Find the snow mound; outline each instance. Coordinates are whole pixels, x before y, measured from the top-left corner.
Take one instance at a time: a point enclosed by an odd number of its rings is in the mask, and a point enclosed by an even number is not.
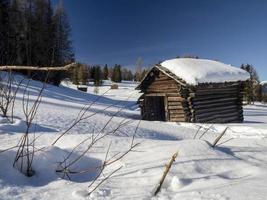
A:
[[[11,134],[14,133],[20,133],[26,130],[27,126],[26,125],[26,121],[19,119],[18,118],[14,119],[14,123],[11,123],[9,119],[5,118],[4,118],[0,116],[0,133],[7,133]],[[32,125],[29,131],[30,133],[37,132],[55,132],[58,130],[54,129],[40,125],[36,123],[32,123]]]
[[[12,167],[16,152],[14,151],[10,151],[3,153],[0,159],[1,166],[0,167],[0,181],[4,182],[6,185],[29,186],[33,186],[38,187],[47,185],[55,181],[65,181],[60,178],[62,174],[58,174],[55,172],[58,167],[59,163],[69,154],[69,151],[54,146],[50,146],[42,149],[41,151],[36,151],[33,163],[33,168],[36,174],[32,178],[27,177],[20,173],[17,169]],[[91,168],[93,169],[88,173],[78,174],[70,176],[72,182],[80,183],[92,181],[99,173],[97,167],[101,165],[103,161],[90,157],[85,156],[72,168],[78,171]],[[74,153],[70,159],[80,156]]]
[[[217,61],[202,59],[180,58],[175,59],[167,60],[161,63],[161,66],[167,69],[174,74],[185,81],[187,83],[191,85],[197,85],[200,83],[212,83],[227,82],[244,81],[249,78],[249,74],[245,71],[241,69]]]

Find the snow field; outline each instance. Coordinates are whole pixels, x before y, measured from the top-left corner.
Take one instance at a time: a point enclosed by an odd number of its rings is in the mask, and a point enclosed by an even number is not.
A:
[[[36,124],[36,147],[41,150],[36,152],[33,165],[36,176],[28,178],[21,174],[12,166],[15,153],[15,148],[0,154],[0,199],[99,199],[190,199],[221,200],[266,199],[267,193],[267,143],[266,139],[267,133],[267,105],[257,104],[245,107],[245,122],[241,124],[226,124],[220,125],[159,122],[142,121],[136,135],[136,142],[141,142],[138,147],[119,162],[107,168],[106,175],[120,166],[124,167],[92,194],[90,198],[86,196],[88,186],[92,180],[99,172],[95,167],[99,166],[103,161],[108,147],[111,141],[111,156],[128,150],[132,137],[139,118],[139,109],[135,103],[139,95],[138,91],[134,91],[136,84],[128,82],[121,83],[118,90],[110,90],[88,111],[88,115],[96,113],[93,117],[80,123],[68,134],[61,139],[55,146],[50,146],[53,142],[73,121],[82,107],[95,99],[110,88],[110,82],[105,82],[103,86],[99,87],[99,94],[94,93],[94,87],[89,87],[88,93],[77,91],[73,85],[65,83],[59,87],[48,86],[43,95],[43,101],[38,112]],[[106,137],[94,146],[74,167],[77,170],[92,168],[91,173],[80,175],[73,175],[70,181],[60,178],[61,174],[55,174],[59,162],[63,160],[76,145],[93,133],[97,133],[110,118],[114,114],[123,107],[125,107],[106,129],[106,131],[112,130],[124,119],[129,120],[129,124],[121,128],[116,134]],[[25,128],[22,110],[20,109],[22,93],[21,90],[18,95],[15,113],[16,117],[14,125],[0,117],[0,150],[16,145]],[[172,155],[178,150],[178,156],[165,180],[161,191],[157,197],[153,197],[153,193],[157,186],[164,170]],[[32,81],[30,89],[32,101],[36,97],[41,86],[40,82]],[[226,126],[230,127],[219,143],[219,146],[213,149],[210,145]],[[83,143],[73,155],[73,159],[87,148],[88,143]],[[192,139],[201,125],[198,137],[209,127],[209,131],[200,139]]]

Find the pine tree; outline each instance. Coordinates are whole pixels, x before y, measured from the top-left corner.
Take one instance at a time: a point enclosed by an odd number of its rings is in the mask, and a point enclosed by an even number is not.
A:
[[[34,55],[33,60],[34,65],[41,66],[51,66],[52,62],[53,44],[54,37],[53,39],[53,25],[52,21],[53,13],[50,0],[35,0],[35,13],[33,21],[34,26],[33,35],[33,43],[35,44],[33,48]]]
[[[108,76],[112,81],[113,74],[113,70],[114,72],[113,67],[108,67]]]
[[[61,1],[59,5],[56,8],[55,14],[53,18],[54,28],[55,28],[54,39],[54,50],[52,66],[53,65],[61,66],[72,61],[74,57],[74,51],[73,53],[72,43],[70,39],[71,29],[68,20],[67,15],[64,9],[62,1]]]
[[[74,59],[74,54],[71,41],[70,38],[71,29],[68,20],[67,15],[64,9],[62,0],[56,8],[55,15],[53,16],[54,34],[54,44],[53,48],[52,65],[61,66],[62,66],[73,61]],[[52,77],[51,80],[53,84],[58,85],[63,77],[63,74],[60,72],[55,72]]]
[[[9,19],[10,1],[8,0],[0,0],[0,64],[6,64],[8,59],[8,30],[9,26],[8,25]]]
[[[100,66],[96,66],[95,69],[94,79],[94,83],[97,87],[98,86],[102,84],[102,71]]]
[[[240,68],[246,71],[250,74],[250,79],[245,82],[244,87],[245,97],[248,103],[249,104],[254,103],[254,101],[258,99],[257,93],[256,90],[257,90],[257,86],[259,83],[259,77],[256,70],[252,65],[248,64],[242,64]]]
[[[121,66],[116,64],[113,69],[112,80],[112,81],[117,82],[121,82],[122,81]]]
[[[103,79],[106,80],[107,80],[109,75],[108,71],[108,67],[107,64],[106,64],[103,69]]]

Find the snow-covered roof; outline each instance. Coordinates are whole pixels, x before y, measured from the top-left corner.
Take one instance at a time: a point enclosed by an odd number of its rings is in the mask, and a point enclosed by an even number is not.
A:
[[[246,71],[239,68],[216,61],[203,59],[181,58],[166,60],[160,64],[163,68],[167,70],[176,76],[180,78],[188,84],[193,85],[197,85],[200,83],[217,83],[228,82],[243,81],[247,80],[250,76]]]
[[[266,81],[263,81],[259,84],[263,85],[267,85],[267,79]]]

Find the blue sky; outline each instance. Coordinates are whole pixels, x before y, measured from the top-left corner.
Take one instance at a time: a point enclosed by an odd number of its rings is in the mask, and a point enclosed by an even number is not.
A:
[[[197,55],[201,58],[214,59],[239,67],[243,63],[249,63],[254,65],[258,72],[261,80],[267,80],[267,0],[80,0],[76,1],[72,0],[63,0],[64,5],[68,13],[72,28],[72,36],[77,60],[91,64],[104,64],[113,65],[116,63],[126,66],[133,66],[139,56],[143,59],[145,64],[150,65],[159,61],[176,57],[178,55],[190,54]]]

